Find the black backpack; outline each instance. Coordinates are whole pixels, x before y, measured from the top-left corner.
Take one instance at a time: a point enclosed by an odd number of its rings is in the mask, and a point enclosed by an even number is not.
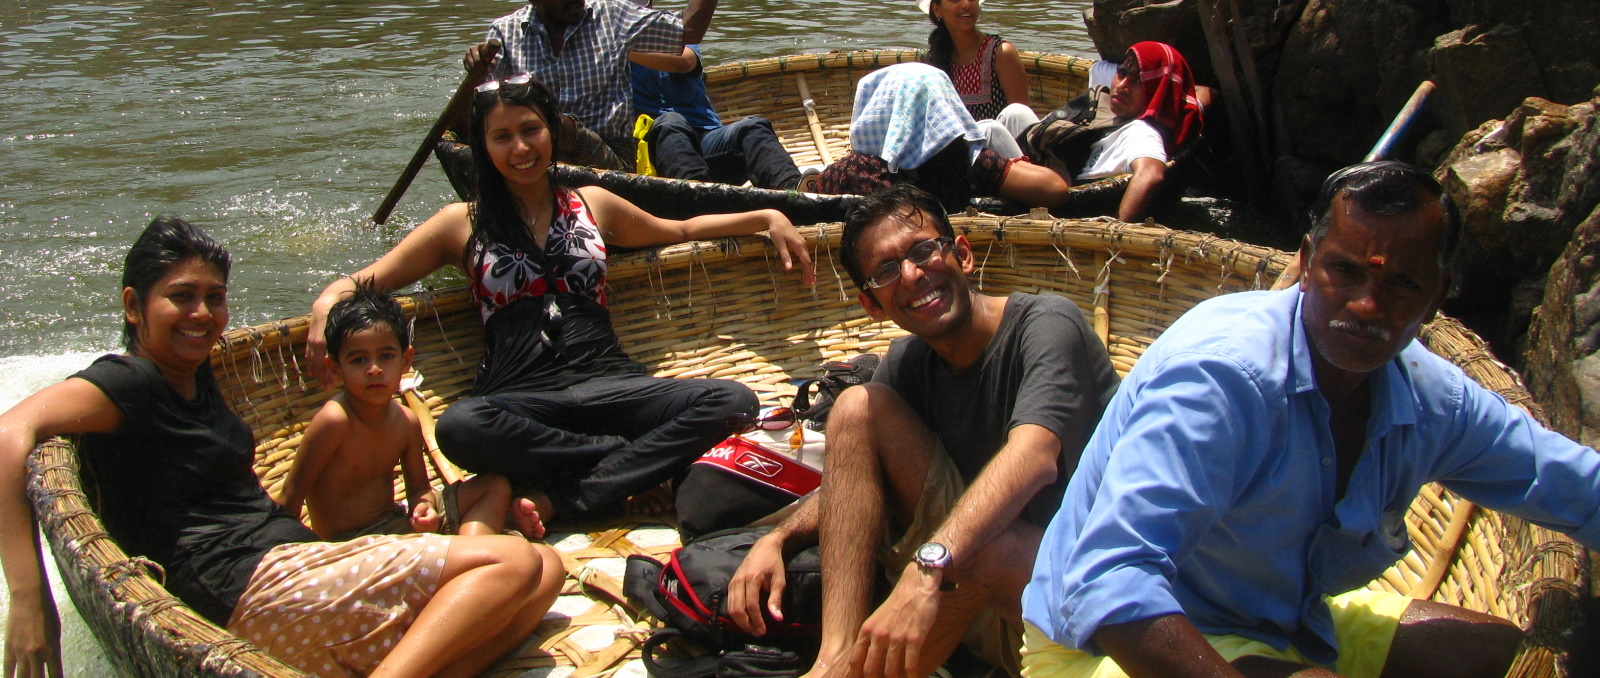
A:
[[[668,626],[643,643],[643,659],[650,675],[665,678],[688,678],[717,675],[799,676],[808,666],[820,641],[822,588],[820,555],[816,546],[801,552],[787,560],[787,579],[783,597],[784,622],[774,621],[762,607],[768,633],[759,639],[741,631],[728,613],[726,600],[729,582],[751,547],[770,527],[725,530],[698,537],[674,552],[665,565],[645,556],[629,556],[623,588],[631,603],[649,611]],[[654,654],[663,642],[682,637],[713,651],[675,667],[661,666]]]
[[[1093,144],[1120,127],[1110,109],[1109,87],[1097,86],[1048,114],[1037,123],[1029,126],[1017,139],[1022,150],[1034,163],[1046,166],[1064,177],[1075,177],[1084,170]]]
[[[804,421],[806,426],[816,431],[823,431],[828,414],[837,395],[848,387],[871,381],[880,360],[878,354],[864,353],[843,361],[830,361],[823,365],[824,374],[820,377],[799,382],[792,407],[798,418]],[[817,395],[812,395],[814,389]]]

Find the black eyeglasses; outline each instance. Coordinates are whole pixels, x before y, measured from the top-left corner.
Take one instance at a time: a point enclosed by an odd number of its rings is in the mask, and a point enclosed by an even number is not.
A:
[[[480,85],[475,88],[476,93],[490,92],[498,90],[503,85],[520,85],[529,83],[532,79],[532,75],[528,73],[515,75],[499,80],[491,80]]]
[[[955,240],[950,237],[937,237],[918,242],[911,247],[903,257],[884,263],[874,270],[872,275],[866,279],[866,288],[873,289],[884,287],[896,281],[901,276],[904,261],[920,267],[926,266],[935,258],[943,255],[949,250]]]

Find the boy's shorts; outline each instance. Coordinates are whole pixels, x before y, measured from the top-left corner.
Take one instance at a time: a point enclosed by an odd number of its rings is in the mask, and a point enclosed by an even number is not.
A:
[[[1412,599],[1398,594],[1363,589],[1327,598],[1334,624],[1339,657],[1334,665],[1322,667],[1349,678],[1379,678],[1400,621]],[[1025,624],[1022,675],[1026,678],[1128,678],[1110,657],[1098,657],[1054,643],[1036,626]],[[1231,662],[1243,656],[1258,656],[1317,666],[1291,646],[1280,651],[1265,643],[1229,634],[1204,634],[1204,638],[1227,661]]]
[[[912,560],[916,549],[928,540],[948,516],[966,489],[965,482],[940,442],[931,456],[919,503],[914,511],[913,524],[901,535],[896,535],[892,528],[886,529],[884,547],[880,555],[880,561],[891,581],[896,580]],[[1022,643],[1022,622],[1020,618],[1008,618],[993,607],[979,612],[963,639],[963,643],[977,657],[1004,670],[1011,676],[1019,675]]]
[[[329,539],[334,542],[347,541],[360,537],[375,535],[399,535],[412,533],[409,512],[405,506],[397,503],[393,505],[387,514],[367,526],[337,532]],[[436,507],[442,518],[439,534],[456,534],[460,526],[460,513],[458,503],[459,482],[447,484],[441,491],[441,499],[443,506]]]

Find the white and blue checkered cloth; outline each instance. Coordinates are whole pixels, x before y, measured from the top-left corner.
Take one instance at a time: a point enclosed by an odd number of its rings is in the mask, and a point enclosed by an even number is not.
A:
[[[607,139],[630,139],[633,127],[631,78],[628,51],[675,53],[682,51],[682,18],[670,12],[647,9],[627,0],[586,0],[586,16],[577,24],[567,27],[561,54],[554,54],[546,28],[528,4],[493,23],[486,38],[500,40],[504,47],[493,72],[495,79],[529,73],[554,92],[564,112],[569,113]]]
[[[883,68],[868,74],[858,83],[850,130],[851,147],[855,152],[877,156],[887,162],[890,172],[917,168],[953,141],[964,138],[968,143],[970,160],[974,160],[984,147],[984,135],[963,104],[950,79],[944,72],[932,66],[919,63],[902,63]]]

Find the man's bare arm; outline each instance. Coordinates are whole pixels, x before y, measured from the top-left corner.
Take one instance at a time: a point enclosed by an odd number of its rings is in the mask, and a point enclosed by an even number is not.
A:
[[[1135,223],[1148,216],[1148,211],[1157,196],[1164,178],[1166,167],[1165,163],[1154,158],[1145,157],[1135,159],[1132,164],[1133,173],[1119,206],[1118,218],[1124,222]]]
[[[781,599],[786,583],[785,557],[816,543],[818,534],[821,503],[814,494],[803,499],[796,511],[753,545],[729,584],[728,608],[730,615],[741,629],[758,637],[764,635],[766,628],[760,609],[764,600],[774,619],[782,620]]]
[[[684,44],[698,44],[702,42],[711,22],[718,0],[689,0],[683,14],[683,21],[684,31],[683,36]]]
[[[1101,626],[1093,635],[1094,642],[1131,678],[1338,678],[1336,673],[1267,657],[1241,657],[1231,665],[1213,648],[1185,616],[1174,614],[1124,623]]]
[[[982,470],[959,500],[943,524],[933,534],[929,540],[945,545],[952,555],[951,570],[958,580],[964,564],[994,536],[1001,533],[1018,517],[1029,500],[1040,490],[1055,480],[1057,473],[1056,461],[1061,451],[1060,440],[1053,432],[1039,425],[1025,424],[1011,428],[1006,443]]]
[[[654,53],[650,52],[630,51],[629,58],[632,63],[659,71],[681,74],[691,73],[699,64],[698,55],[690,48],[685,46],[679,54]]]

